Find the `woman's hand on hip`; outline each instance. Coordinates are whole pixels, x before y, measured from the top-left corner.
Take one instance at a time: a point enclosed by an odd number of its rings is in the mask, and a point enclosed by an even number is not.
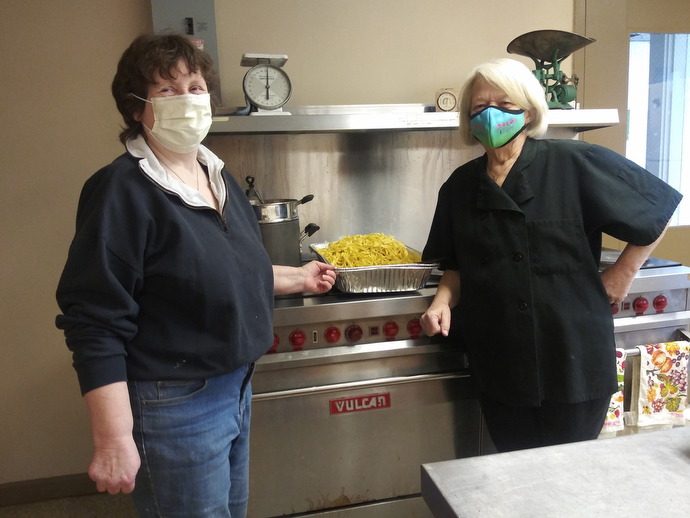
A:
[[[611,304],[622,302],[627,295],[634,279],[635,273],[626,271],[618,267],[614,264],[601,273],[601,278]]]
[[[626,297],[635,278],[639,270],[644,264],[658,244],[663,238],[668,227],[668,222],[665,228],[654,242],[645,246],[639,246],[628,243],[615,262],[601,273],[601,278],[609,298],[611,304],[620,303]]]

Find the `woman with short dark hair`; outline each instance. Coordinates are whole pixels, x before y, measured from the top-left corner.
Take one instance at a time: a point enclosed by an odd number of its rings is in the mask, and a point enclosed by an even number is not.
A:
[[[272,318],[274,294],[329,291],[336,276],[332,266],[312,262],[300,267],[272,266],[261,240],[257,219],[247,198],[216,155],[201,144],[211,126],[211,89],[218,84],[210,58],[181,35],[147,35],[138,37],[123,54],[111,89],[126,125],[120,137],[127,151],[87,180],[80,196],[75,234],[56,295],[61,312],[55,323],[64,332],[90,416],[95,450],[88,472],[100,491],[131,493],[140,517],[205,517],[242,518],[247,506],[251,379],[254,363],[273,345]]]
[[[137,116],[144,108],[145,99],[150,85],[155,83],[157,76],[169,80],[176,74],[180,61],[184,62],[189,69],[199,73],[204,79],[211,97],[212,107],[216,101],[214,95],[219,88],[219,79],[210,56],[191,43],[186,37],[174,34],[164,35],[144,34],[135,39],[121,57],[112,84],[111,89],[116,105],[124,120],[125,127],[119,137],[123,144],[129,139],[145,132]]]

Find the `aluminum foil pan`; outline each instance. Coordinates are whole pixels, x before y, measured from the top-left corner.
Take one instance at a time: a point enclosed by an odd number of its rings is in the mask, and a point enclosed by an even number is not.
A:
[[[415,291],[424,288],[433,270],[439,267],[438,263],[419,263],[356,267],[336,267],[337,274],[335,285],[340,291],[347,293],[377,293]],[[322,262],[330,264],[328,260],[321,255],[319,251],[327,247],[330,243],[311,244],[310,247]],[[409,253],[416,254],[421,260],[421,252],[406,246]]]

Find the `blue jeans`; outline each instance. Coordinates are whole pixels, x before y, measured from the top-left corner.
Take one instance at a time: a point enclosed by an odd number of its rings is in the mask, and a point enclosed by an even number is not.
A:
[[[132,496],[140,518],[245,518],[248,495],[249,440],[252,364],[225,375],[198,381],[133,381],[129,383],[130,398],[134,419],[134,436],[142,462]]]

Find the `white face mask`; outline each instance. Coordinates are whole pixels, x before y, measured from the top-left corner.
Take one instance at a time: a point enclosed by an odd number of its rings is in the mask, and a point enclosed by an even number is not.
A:
[[[174,152],[181,153],[188,153],[196,150],[201,142],[207,135],[212,123],[212,118],[210,102],[210,94],[188,94],[160,97],[153,97],[150,101],[132,94],[136,98],[152,104],[154,119],[153,129],[144,126],[161,145]]]

